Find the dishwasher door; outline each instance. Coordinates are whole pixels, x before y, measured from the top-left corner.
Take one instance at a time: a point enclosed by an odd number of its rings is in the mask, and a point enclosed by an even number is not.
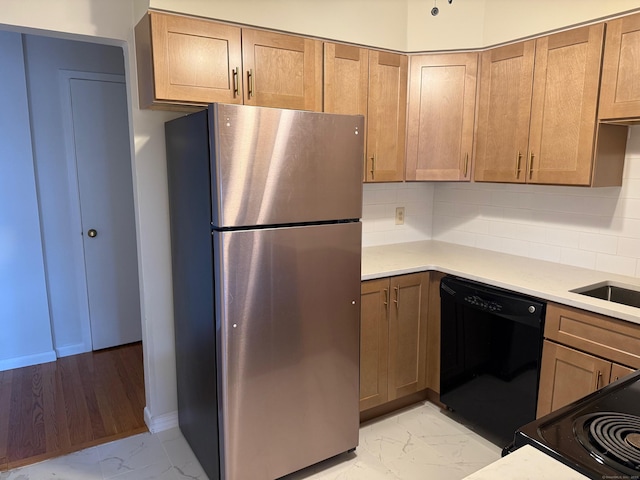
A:
[[[542,343],[545,303],[539,300],[494,287],[453,277],[444,277],[441,282],[440,290],[441,302],[441,349],[440,400],[461,420],[474,428],[491,441],[502,447],[510,443],[516,430],[521,426],[535,419]]]

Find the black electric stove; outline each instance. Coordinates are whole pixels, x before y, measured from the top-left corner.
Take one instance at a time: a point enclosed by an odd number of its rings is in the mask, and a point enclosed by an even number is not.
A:
[[[516,432],[513,444],[505,454],[527,444],[535,447],[592,479],[614,478],[619,479],[640,479],[640,370],[613,383],[590,395],[522,427]]]

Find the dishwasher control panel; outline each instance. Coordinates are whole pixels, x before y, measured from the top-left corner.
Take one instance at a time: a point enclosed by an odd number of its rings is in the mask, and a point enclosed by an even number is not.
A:
[[[464,297],[464,301],[474,306],[493,312],[501,312],[503,308],[502,304],[495,301],[486,300],[481,297],[477,295],[468,295]]]

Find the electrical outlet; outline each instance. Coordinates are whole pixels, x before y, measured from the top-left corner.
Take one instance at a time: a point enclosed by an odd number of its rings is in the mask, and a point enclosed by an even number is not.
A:
[[[402,225],[404,224],[405,214],[405,207],[397,207],[396,209],[395,222],[396,225]]]

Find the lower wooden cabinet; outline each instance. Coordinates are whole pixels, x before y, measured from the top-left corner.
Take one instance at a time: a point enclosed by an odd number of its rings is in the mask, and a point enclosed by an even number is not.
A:
[[[611,370],[610,381],[613,382],[618,380],[636,371],[631,368],[621,365],[612,362]]]
[[[611,362],[602,359],[586,353],[545,340],[544,342],[541,369],[541,377],[538,397],[537,416],[542,416],[583,397],[609,383],[611,372]]]
[[[570,307],[549,303],[547,309],[545,328],[545,338],[542,356],[537,411],[537,416],[540,417],[571,403],[628,374],[640,367],[640,325],[615,319]]]
[[[361,285],[361,312],[360,335],[360,411],[385,403],[388,399],[388,313],[389,279],[385,279],[365,281]]]
[[[361,300],[360,403],[360,412],[392,400],[426,389],[426,352],[429,273],[424,272],[362,282]]]

